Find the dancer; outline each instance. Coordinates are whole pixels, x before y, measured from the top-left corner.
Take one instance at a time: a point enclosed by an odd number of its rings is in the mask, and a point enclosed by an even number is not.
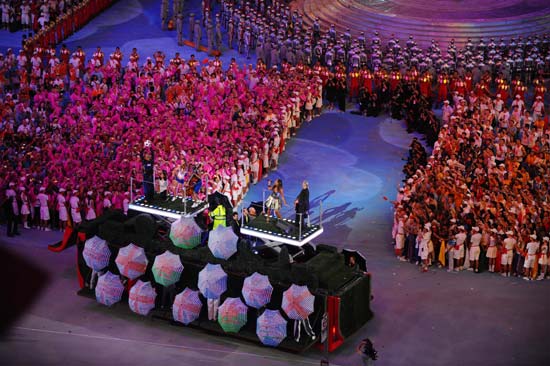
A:
[[[183,162],[175,169],[174,178],[177,183],[175,193],[174,191],[174,196],[171,201],[175,201],[179,192],[180,188],[181,188],[184,197],[183,200],[185,200],[185,179],[187,172],[186,165],[185,161],[181,161]]]
[[[21,208],[21,216],[23,227],[26,229],[30,229],[30,227],[28,224],[28,217],[30,213],[29,199],[24,186],[20,186],[22,187],[19,187],[20,192]]]
[[[189,183],[192,187],[192,191],[191,192],[193,203],[192,207],[194,208],[198,206],[201,202],[198,196],[198,194],[200,191],[202,187],[202,180],[200,172],[200,164],[196,164],[194,168],[192,169],[192,173],[190,179],[189,178]]]
[[[57,204],[57,208],[59,219],[59,227],[60,231],[64,231],[68,220],[68,213],[66,203],[65,192],[66,192],[65,188],[60,188],[56,198]]]
[[[272,191],[265,204],[267,208],[267,216],[266,221],[270,221],[269,220],[272,210],[276,215],[278,219],[282,218],[280,213],[280,209],[284,203],[284,205],[288,205],[285,198],[284,194],[283,183],[281,179],[277,179],[273,185],[270,179],[268,182],[268,189]]]
[[[46,187],[40,187],[39,192],[40,192],[37,197],[40,207],[40,230],[51,231],[49,224],[50,217],[49,212],[48,204],[49,196],[45,192]]]

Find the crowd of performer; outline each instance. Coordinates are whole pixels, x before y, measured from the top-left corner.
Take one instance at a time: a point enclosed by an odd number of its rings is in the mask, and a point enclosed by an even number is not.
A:
[[[1,156],[4,166],[0,174],[0,182],[11,205],[4,203],[10,224],[21,220],[25,227],[33,224],[44,229],[63,228],[69,215],[74,223],[93,218],[110,207],[127,210],[128,200],[136,192],[128,192],[130,178],[134,178],[141,195],[144,176],[141,153],[146,136],[155,155],[156,177],[166,176],[168,182],[165,188],[171,193],[181,195],[181,176],[198,175],[204,184],[194,199],[203,199],[208,192],[218,191],[226,195],[234,205],[240,201],[250,185],[256,183],[271,170],[276,169],[279,156],[286,144],[305,118],[318,114],[322,105],[322,80],[316,73],[288,67],[283,72],[268,68],[260,61],[256,68],[238,66],[234,60],[227,66],[217,58],[201,64],[193,55],[186,61],[177,54],[167,61],[161,51],[143,60],[135,48],[124,66],[122,52],[118,49],[106,60],[100,48],[88,59],[80,47],[72,54],[63,46],[59,56],[51,50],[35,50],[29,60],[24,51],[17,57],[9,53],[2,62],[2,74],[11,76],[2,84]],[[19,230],[8,225],[8,233],[15,236]]]
[[[111,5],[115,0],[39,0],[35,1],[27,0],[3,0],[0,4],[0,10],[2,18],[1,29],[8,29],[13,32],[21,30],[27,33],[23,35],[22,43],[24,48],[32,49],[36,46],[43,48],[51,47],[62,42],[85,25],[94,17]]]
[[[550,128],[541,95],[532,103],[526,103],[518,93],[509,107],[498,93],[495,97],[470,93],[464,97],[458,94],[445,103],[443,113],[445,122],[434,145],[433,152],[427,160],[415,143],[408,164],[417,168],[400,189],[395,205],[395,219],[393,231],[396,253],[399,259],[417,262],[425,272],[430,265],[447,266],[449,271],[460,271],[466,268],[478,272],[485,267],[490,272],[499,272],[504,276],[516,275],[528,279],[544,279],[547,275],[550,222],[549,182],[550,174]]]
[[[462,80],[456,88],[471,89],[473,84],[479,84],[482,74],[489,71],[504,81],[503,90],[518,76],[521,84],[513,83],[511,93],[522,92],[521,86],[531,83],[541,71],[550,71],[550,38],[547,34],[530,37],[519,37],[507,40],[503,39],[469,40],[462,48],[452,42],[443,50],[436,40],[424,49],[418,46],[412,36],[403,41],[391,35],[385,42],[376,31],[353,36],[350,31],[338,32],[333,24],[321,24],[319,19],[314,20],[312,26],[307,26],[301,13],[292,9],[285,1],[275,0],[268,2],[260,0],[246,1],[223,0],[219,6],[213,6],[212,1],[203,0],[201,17],[192,13],[189,19],[175,18],[183,23],[177,27],[183,31],[184,23],[190,26],[188,34],[190,40],[198,44],[202,38],[193,31],[196,24],[209,24],[217,29],[209,36],[208,45],[215,44],[218,50],[222,50],[219,29],[223,28],[228,37],[228,46],[246,56],[254,53],[270,67],[285,61],[295,66],[300,63],[313,65],[318,62],[334,71],[334,67],[339,63],[343,64],[349,72],[350,84],[357,82],[366,66],[371,73],[376,71],[391,73],[387,75],[395,86],[402,77],[426,79],[422,89],[428,89],[427,82],[431,83],[435,76],[441,90],[449,89],[455,70]]]
[[[435,146],[429,159],[416,141],[406,168],[407,182],[400,191],[396,204],[394,235],[398,258],[420,263],[425,271],[433,263],[457,272],[467,267],[477,272],[487,266],[489,271],[543,279],[547,272],[550,219],[548,193],[550,132],[544,118],[545,83],[540,74],[548,68],[548,38],[543,36],[522,40],[469,44],[460,50],[451,45],[444,57],[435,42],[426,50],[420,50],[411,38],[403,48],[395,38],[384,46],[376,33],[370,40],[337,34],[332,27],[324,34],[316,24],[309,32],[303,28],[299,16],[276,2],[263,12],[260,5],[235,11],[224,2],[220,21],[228,22],[240,13],[238,26],[246,32],[246,22],[255,14],[260,25],[257,36],[251,37],[258,59],[256,67],[239,67],[234,60],[224,67],[219,57],[202,63],[193,55],[186,61],[177,54],[169,61],[160,50],[143,61],[135,48],[125,61],[120,48],[106,58],[99,46],[89,59],[80,47],[74,53],[63,46],[59,52],[30,39],[17,57],[12,51],[0,56],[2,101],[1,154],[4,165],[0,178],[10,235],[18,234],[17,222],[47,230],[91,219],[111,208],[127,210],[131,195],[145,193],[142,149],[145,135],[156,158],[156,176],[161,177],[157,191],[180,195],[186,178],[196,174],[205,185],[194,192],[195,201],[216,190],[226,195],[234,205],[240,201],[250,185],[259,181],[268,169],[276,169],[279,155],[300,124],[322,112],[323,98],[345,110],[347,97],[358,102],[361,111],[372,116],[386,109],[395,118],[406,118],[410,130],[422,131]],[[432,111],[433,102],[442,106],[442,127]],[[135,178],[139,192],[129,192],[129,178]],[[280,9],[278,22],[273,18]]]

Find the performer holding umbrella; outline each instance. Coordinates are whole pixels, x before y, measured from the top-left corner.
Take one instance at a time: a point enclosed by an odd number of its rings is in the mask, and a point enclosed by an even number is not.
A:
[[[154,163],[154,151],[150,140],[146,140],[144,144],[144,148],[140,153],[143,169],[143,180],[145,200],[149,201],[153,200],[154,196],[154,185],[153,181]]]

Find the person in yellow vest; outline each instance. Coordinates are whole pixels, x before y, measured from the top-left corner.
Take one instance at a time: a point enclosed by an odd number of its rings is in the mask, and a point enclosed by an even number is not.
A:
[[[219,226],[226,226],[226,210],[224,206],[220,204],[213,211],[209,213],[209,215],[213,220],[213,230],[214,230]]]

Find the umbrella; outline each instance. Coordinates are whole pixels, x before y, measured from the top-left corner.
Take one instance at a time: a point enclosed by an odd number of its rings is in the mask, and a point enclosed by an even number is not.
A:
[[[347,266],[351,257],[355,257],[355,263],[357,264],[358,268],[365,272],[367,271],[366,260],[366,258],[358,251],[354,250],[344,249],[342,252],[345,258],[345,262]]]
[[[133,244],[129,244],[119,250],[119,252],[115,261],[118,268],[120,272],[120,274],[132,280],[134,280],[144,274],[148,265],[148,261],[145,254],[144,249]]]
[[[219,225],[215,230],[211,231],[209,235],[208,246],[214,256],[219,259],[227,259],[237,252],[237,244],[238,238],[233,231],[232,227],[226,227]]]
[[[219,308],[218,315],[218,321],[220,325],[225,332],[232,332],[236,333],[246,324],[247,320],[247,313],[248,309],[246,305],[238,298],[227,298],[224,302]]]
[[[138,280],[136,284],[130,289],[129,296],[129,305],[131,310],[136,313],[142,315],[147,315],[155,306],[155,301],[157,294],[155,290],[152,286],[150,282],[145,282]]]
[[[308,290],[307,286],[299,286],[294,284],[283,293],[282,308],[290,319],[299,320],[304,320],[314,311],[314,297]]]
[[[282,316],[278,310],[272,310],[266,309],[262,315],[257,320],[256,333],[261,342],[265,345],[276,347],[283,341],[287,334],[287,321]]]
[[[228,213],[233,212],[233,208],[228,198],[228,197],[217,191],[207,196],[207,200],[209,205],[209,211],[211,211],[215,210],[218,205],[223,205]]]
[[[209,263],[199,272],[198,281],[198,286],[201,293],[208,299],[216,299],[220,297],[222,293],[226,292],[227,286],[227,275],[222,269],[221,265],[214,265]]]
[[[95,291],[97,301],[107,306],[111,306],[117,302],[120,301],[124,288],[120,280],[120,277],[108,271],[104,274],[99,277]]]
[[[266,305],[270,301],[273,288],[270,283],[268,277],[255,272],[249,277],[245,278],[243,286],[242,293],[244,299],[247,305],[252,307],[258,309]]]
[[[190,288],[185,288],[185,290],[176,296],[174,302],[172,310],[174,320],[182,323],[186,325],[190,323],[198,318],[202,307],[202,303],[199,297],[199,292],[188,289]]]
[[[155,257],[154,263],[152,269],[153,274],[156,282],[166,287],[171,285],[179,281],[182,272],[184,268],[182,264],[179,256],[168,251],[166,251],[161,255]]]
[[[201,229],[196,223],[193,218],[180,217],[180,218],[172,223],[169,236],[175,246],[186,249],[191,249],[195,247],[200,244],[201,240]]]
[[[102,239],[97,236],[95,236],[87,240],[86,240],[83,252],[83,256],[86,263],[88,267],[92,268],[92,270],[96,272],[100,271],[106,267],[109,263],[111,253],[105,240]]]

